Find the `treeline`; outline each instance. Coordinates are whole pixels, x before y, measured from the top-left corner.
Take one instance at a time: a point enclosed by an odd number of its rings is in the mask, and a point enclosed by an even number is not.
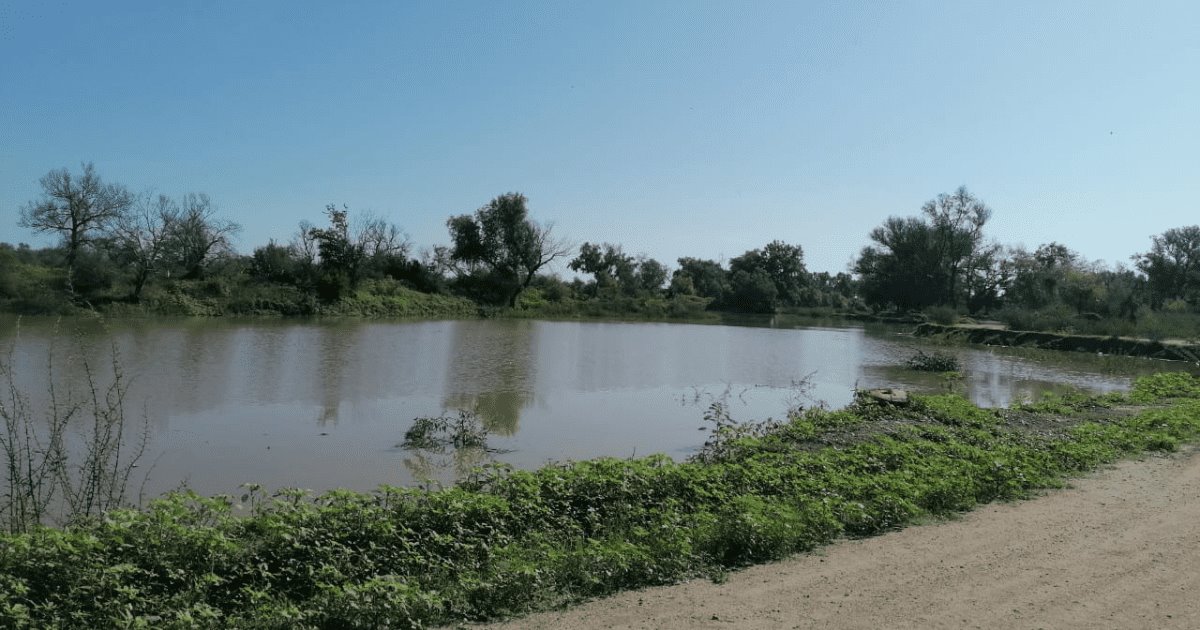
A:
[[[1149,251],[1132,255],[1132,268],[1087,261],[1065,245],[1052,241],[1029,251],[988,241],[984,229],[993,211],[964,187],[928,201],[915,216],[889,217],[875,230],[848,273],[809,272],[800,245],[777,240],[726,261],[680,257],[673,268],[648,256],[627,254],[620,244],[585,242],[577,247],[530,217],[527,198],[518,192],[499,195],[474,212],[447,218],[449,244],[417,249],[400,227],[384,218],[329,204],[323,226],[301,221],[290,236],[239,254],[231,244],[241,226],[220,215],[208,195],[135,195],[124,186],[104,182],[89,163],[77,174],[58,168],[41,179],[42,196],[20,208],[20,226],[59,237],[57,245],[43,249],[0,244],[0,307],[19,312],[64,312],[81,305],[167,314],[264,314],[464,315],[483,309],[545,315],[693,317],[711,310],[769,313],[799,309],[919,316],[947,323],[963,316],[999,318],[1018,328],[1151,336],[1200,337],[1200,226],[1179,227],[1152,237]],[[570,281],[547,271],[556,260],[578,275]]]
[[[997,317],[1014,328],[1105,334],[1133,334],[1152,337],[1200,337],[1200,225],[1175,228],[1151,237],[1150,250],[1132,255],[1132,268],[1089,261],[1063,244],[1051,241],[1030,251],[1022,247],[1005,247],[986,239],[983,229],[993,213],[990,208],[963,188],[928,201],[917,216],[891,217],[870,233],[871,244],[864,248],[854,265],[862,301],[873,308],[906,312],[919,311],[945,324],[965,315]]]
[[[683,257],[674,271],[655,259],[625,254],[619,245],[586,243],[577,247],[530,217],[527,198],[519,193],[501,194],[476,211],[447,219],[449,243],[417,251],[402,228],[378,216],[331,205],[325,207],[326,224],[318,226],[302,220],[287,241],[271,241],[244,255],[236,252],[231,241],[242,228],[221,215],[205,193],[189,193],[177,199],[165,195],[133,194],[125,186],[104,182],[90,163],[78,174],[58,168],[41,179],[42,196],[20,208],[20,225],[37,233],[56,235],[60,243],[45,249],[0,244],[0,305],[11,311],[34,313],[66,312],[79,306],[164,314],[304,314],[461,315],[473,309],[513,309],[545,315],[639,315],[657,317],[692,317],[713,309],[769,313],[786,306],[853,307],[855,287],[849,274],[808,273],[800,246],[777,241],[733,259],[727,267],[717,261]],[[567,281],[545,270],[557,259],[586,277]]]

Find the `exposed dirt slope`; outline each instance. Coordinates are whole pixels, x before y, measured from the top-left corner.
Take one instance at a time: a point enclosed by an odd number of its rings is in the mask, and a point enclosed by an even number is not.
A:
[[[1200,628],[1200,454],[1193,448],[1179,455],[1128,462],[1074,482],[1072,487],[1030,501],[985,506],[955,521],[915,527],[870,539],[842,542],[809,555],[732,574],[724,585],[698,581],[677,586],[630,592],[560,612],[540,614],[497,626],[505,628],[975,628]]]

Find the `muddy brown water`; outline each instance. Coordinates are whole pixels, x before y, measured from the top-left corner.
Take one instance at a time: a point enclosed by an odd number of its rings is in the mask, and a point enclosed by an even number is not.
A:
[[[1134,376],[1165,369],[1191,369],[1187,364],[1117,357],[932,343],[906,334],[906,327],[849,325],[783,318],[740,319],[723,325],[499,320],[388,322],[202,319],[95,321],[4,317],[0,319],[0,346],[33,410],[45,409],[50,360],[56,383],[82,393],[85,356],[103,381],[111,378],[110,357],[114,348],[128,384],[127,416],[148,420],[150,441],[138,472],[150,496],[185,483],[203,493],[237,493],[242,482],[278,487],[371,489],[382,483],[404,485],[431,478],[448,483],[464,470],[489,459],[527,468],[561,460],[663,453],[682,460],[704,443],[704,413],[720,401],[736,420],[779,418],[793,405],[845,405],[855,388],[898,387],[922,391],[959,391],[981,406],[1000,406],[1074,388],[1098,392],[1126,389]],[[459,409],[477,412],[491,432],[490,446],[502,451],[491,455],[411,452],[397,447],[414,418],[454,413]],[[918,350],[951,352],[961,360],[963,377],[958,382],[907,369],[903,363]]]

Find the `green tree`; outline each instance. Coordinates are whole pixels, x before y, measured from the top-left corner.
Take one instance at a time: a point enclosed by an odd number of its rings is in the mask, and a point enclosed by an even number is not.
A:
[[[744,278],[754,277],[754,271],[761,271],[772,283],[779,303],[787,305],[799,305],[806,302],[806,291],[808,284],[808,274],[803,261],[803,249],[798,245],[790,245],[776,239],[761,249],[750,250],[730,261],[731,281],[736,291],[738,283],[735,277],[740,272],[745,272]]]
[[[1033,309],[1038,309],[1060,301],[1062,288],[1065,284],[1067,273],[1076,268],[1079,258],[1078,254],[1065,246],[1056,242],[1040,245],[1032,254],[1021,248],[1013,250],[1005,264],[1010,277],[1005,290],[1005,302],[1010,305]]]
[[[81,176],[74,176],[65,168],[52,170],[40,179],[43,197],[21,208],[19,224],[38,233],[53,233],[61,237],[64,246],[68,291],[74,294],[77,264],[81,251],[101,235],[132,206],[135,197],[124,187],[117,184],[105,184],[96,172],[92,163],[85,163]]]
[[[970,298],[970,281],[977,266],[981,265],[980,256],[983,249],[983,227],[990,218],[992,211],[986,204],[969,193],[965,186],[960,186],[955,192],[948,194],[944,193],[923,205],[922,210],[933,230],[933,243],[938,264],[942,269],[939,275],[945,284],[942,290],[949,304],[957,306],[963,298]],[[967,291],[961,291],[965,284]]]
[[[338,299],[348,291],[354,290],[359,282],[361,267],[366,256],[364,247],[352,238],[347,208],[339,209],[334,204],[328,204],[325,212],[331,224],[326,228],[309,228],[308,238],[315,243],[319,258],[319,266],[318,291],[322,299],[332,301]]]
[[[554,260],[569,254],[574,248],[566,242],[552,237],[552,225],[541,226],[528,217],[527,197],[515,192],[498,196],[474,213],[451,217],[447,223],[453,245],[450,254],[451,261],[465,266],[465,271],[469,273],[484,272],[484,283],[510,307],[515,306],[518,296],[532,281],[536,273]]]
[[[635,274],[635,262],[633,258],[625,254],[620,246],[607,243],[597,244],[586,242],[579,248],[579,254],[568,263],[568,269],[593,276],[592,295],[599,295],[603,292],[616,290],[624,284],[632,281]]]
[[[568,265],[571,270],[593,275],[593,281],[589,288],[592,296],[619,292],[630,296],[658,294],[670,275],[667,269],[661,262],[643,255],[636,257],[625,254],[619,245],[584,243],[579,249],[579,254]]]
[[[854,270],[860,277],[862,295],[867,303],[878,306],[891,305],[903,309],[917,309],[944,302],[945,296],[941,290],[945,283],[941,275],[943,271],[936,257],[931,227],[918,218],[889,217],[882,226],[875,228],[869,235],[874,244],[864,248],[855,264]]]
[[[639,257],[637,262],[636,285],[639,292],[656,294],[660,293],[669,276],[669,272],[665,265],[655,259],[646,257]]]
[[[778,301],[778,292],[775,283],[768,273],[761,269],[756,268],[748,271],[741,269],[731,272],[730,279],[731,291],[727,299],[726,306],[735,310],[758,313],[769,313],[774,312]]]
[[[993,211],[971,194],[964,186],[952,193],[940,195],[922,206],[921,216],[908,218],[890,217],[869,235],[874,244],[864,248],[854,268],[861,278],[864,296],[868,302],[877,305],[891,304],[903,308],[920,308],[937,304],[958,305],[971,304],[977,293],[995,289],[995,278],[991,270],[995,267],[997,247],[984,245],[982,230]]]
[[[1135,266],[1147,276],[1152,307],[1159,308],[1164,302],[1174,299],[1184,299],[1194,306],[1200,304],[1200,226],[1188,226],[1166,230],[1163,234],[1152,237],[1152,245],[1149,252],[1133,255]]]
[[[271,239],[267,245],[255,249],[252,255],[250,267],[251,274],[258,279],[271,282],[294,283],[297,279],[297,268],[299,263],[292,248],[285,245],[280,245]]]
[[[678,259],[679,268],[674,271],[671,285],[673,294],[692,294],[711,299],[713,304],[722,304],[730,291],[730,284],[727,271],[716,261],[685,257]],[[692,293],[687,293],[683,290],[690,285]]]

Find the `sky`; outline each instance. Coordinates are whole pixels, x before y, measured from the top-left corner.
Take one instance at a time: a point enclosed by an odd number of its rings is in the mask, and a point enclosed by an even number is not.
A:
[[[994,209],[986,234],[1004,245],[1066,244],[1088,259],[1125,263],[1165,229],[1200,223],[1200,2],[1180,1],[813,2],[787,1],[397,2],[0,0],[0,242],[49,243],[17,225],[20,207],[40,197],[39,178],[53,169],[93,162],[104,180],[167,195],[207,192],[224,215],[244,226],[236,245],[245,254],[273,239],[287,242],[301,219],[320,224],[327,203],[381,216],[404,228],[418,248],[448,243],[446,218],[473,211],[509,190],[526,194],[532,217],[573,242],[610,242],[673,265],[681,255],[726,260],[777,239],[802,246],[809,270],[844,272],[886,217],[916,215],[925,201],[963,185]]]

